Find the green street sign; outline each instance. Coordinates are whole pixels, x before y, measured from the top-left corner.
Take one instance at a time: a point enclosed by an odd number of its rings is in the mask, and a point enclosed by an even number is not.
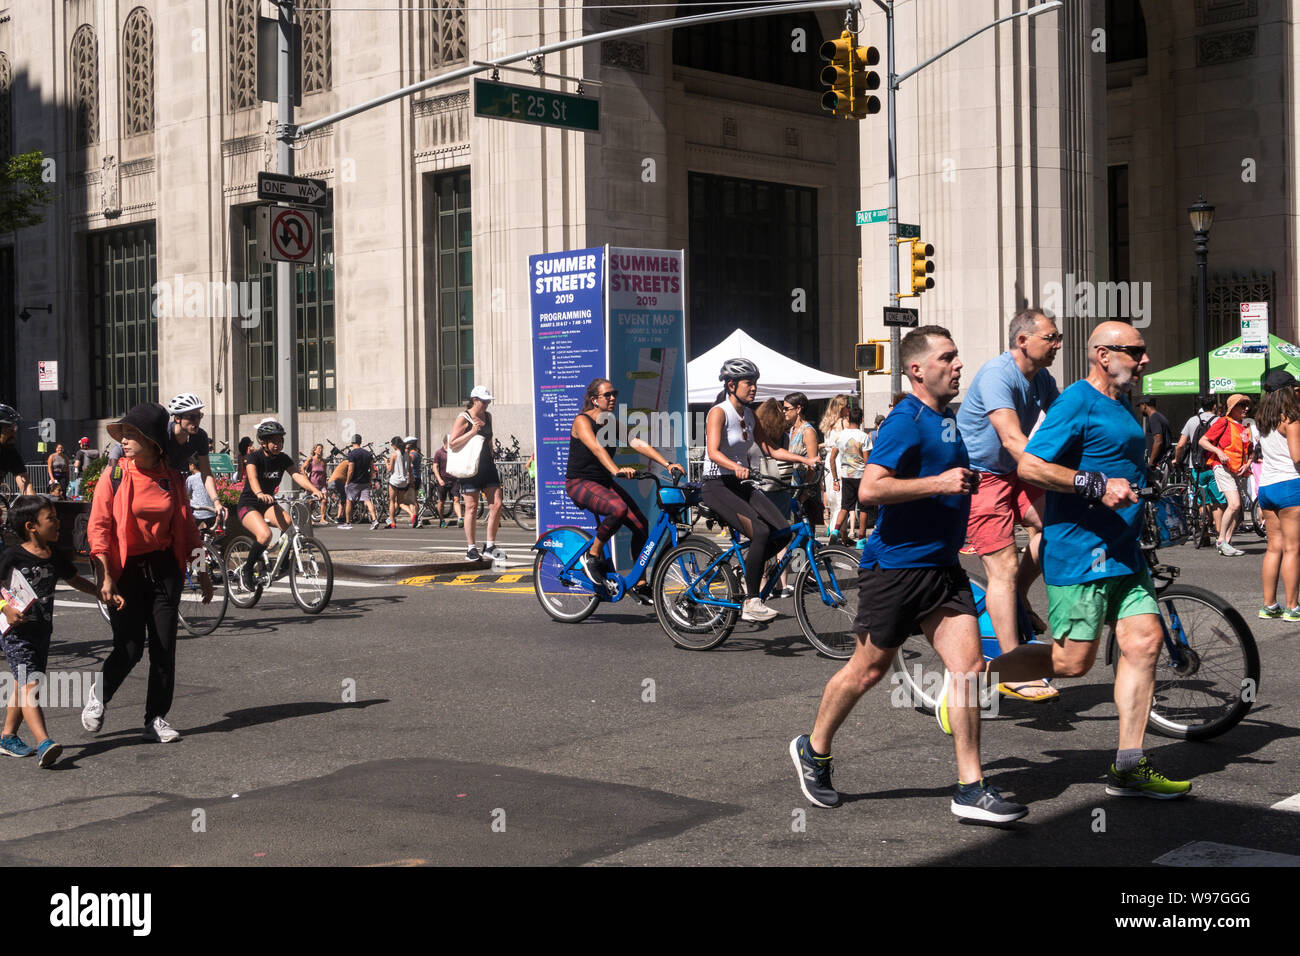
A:
[[[859,210],[856,214],[856,225],[860,226],[868,224],[883,222],[887,221],[888,217],[888,209],[875,209],[873,210]]]
[[[916,239],[920,239],[920,225],[903,223],[898,224],[898,238]]]
[[[474,111],[476,116],[502,119],[590,132],[599,132],[599,99],[567,94],[479,79],[474,80]]]

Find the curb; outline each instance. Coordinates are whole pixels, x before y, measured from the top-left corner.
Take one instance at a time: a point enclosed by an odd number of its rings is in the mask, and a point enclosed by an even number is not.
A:
[[[444,555],[435,560],[387,563],[363,562],[334,558],[333,563],[336,574],[375,580],[397,581],[409,577],[434,574],[478,571],[491,569],[493,563],[491,559],[482,559],[475,561],[459,558],[447,559]]]

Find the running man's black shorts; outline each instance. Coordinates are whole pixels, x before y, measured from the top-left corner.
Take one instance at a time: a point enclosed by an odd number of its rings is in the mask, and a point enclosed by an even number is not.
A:
[[[876,567],[859,569],[859,609],[852,629],[857,635],[866,634],[877,648],[888,649],[900,647],[910,635],[922,634],[921,622],[936,610],[945,610],[975,616],[975,605],[968,576],[963,568],[955,565],[948,567],[935,567],[888,569]]]

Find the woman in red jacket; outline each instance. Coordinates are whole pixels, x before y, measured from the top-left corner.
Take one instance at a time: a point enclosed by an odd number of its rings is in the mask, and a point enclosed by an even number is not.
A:
[[[164,744],[181,737],[164,719],[173,701],[179,602],[187,562],[203,553],[200,535],[190,511],[183,477],[166,461],[168,414],[162,406],[148,403],[135,406],[124,418],[107,426],[110,436],[122,444],[125,456],[96,485],[88,529],[90,550],[101,581],[100,596],[110,610],[114,647],[103,668],[102,701],[92,693],[82,712],[82,727],[93,733],[102,727],[105,707],[148,646],[150,663],[143,738]],[[204,602],[211,600],[213,583],[205,570],[199,577]]]

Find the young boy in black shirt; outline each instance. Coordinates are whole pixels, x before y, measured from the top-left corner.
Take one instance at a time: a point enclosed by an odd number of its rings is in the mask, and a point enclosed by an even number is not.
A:
[[[21,612],[5,599],[0,598],[0,611],[8,629],[0,638],[7,661],[15,680],[15,691],[9,698],[0,745],[0,753],[21,757],[36,753],[40,767],[51,767],[61,754],[62,747],[49,738],[37,697],[38,683],[45,674],[52,631],[55,586],[58,579],[64,580],[83,593],[98,597],[98,589],[94,583],[81,576],[66,555],[55,552],[53,548],[59,537],[59,523],[53,505],[44,497],[25,495],[13,501],[8,514],[9,528],[21,542],[0,553],[0,586],[10,592],[13,572],[18,571],[38,598]],[[35,749],[22,741],[17,732],[24,719],[37,740]]]

